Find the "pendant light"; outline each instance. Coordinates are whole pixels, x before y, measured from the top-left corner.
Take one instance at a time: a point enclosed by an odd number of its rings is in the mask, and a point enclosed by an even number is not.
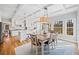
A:
[[[48,11],[47,7],[44,7],[44,16],[40,17],[40,22],[43,23],[47,23],[48,21]]]

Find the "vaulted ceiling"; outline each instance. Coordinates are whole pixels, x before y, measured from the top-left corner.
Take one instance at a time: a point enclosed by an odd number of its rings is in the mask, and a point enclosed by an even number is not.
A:
[[[38,17],[42,16],[43,14],[43,8],[46,7],[48,8],[49,17],[50,16],[56,15],[62,13],[66,13],[67,9],[68,11],[69,12],[77,10],[78,6],[76,3],[76,5],[74,4],[64,4],[66,5],[62,4],[0,4],[0,14],[1,18],[2,18],[10,20],[9,19],[11,20],[12,18],[16,19],[14,18],[21,19],[31,17],[31,18]]]

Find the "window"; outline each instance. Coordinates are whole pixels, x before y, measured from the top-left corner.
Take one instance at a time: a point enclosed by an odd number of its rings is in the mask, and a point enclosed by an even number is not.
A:
[[[72,20],[69,20],[67,23],[67,35],[73,35],[73,24]]]
[[[33,25],[33,29],[37,32],[35,33],[39,33],[41,29],[41,24],[39,22],[35,22]]]
[[[64,33],[63,32],[63,22],[61,21],[57,21],[54,25],[54,31],[60,34]]]
[[[48,24],[42,24],[42,30],[45,30],[43,31],[48,32]]]

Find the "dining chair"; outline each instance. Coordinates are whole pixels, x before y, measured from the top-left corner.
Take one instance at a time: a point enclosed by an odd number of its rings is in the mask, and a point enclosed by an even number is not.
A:
[[[41,48],[41,44],[37,38],[37,36],[35,35],[31,35],[31,51],[33,52],[34,47],[35,49],[35,51],[37,55],[39,51],[37,50]]]
[[[55,33],[51,33],[50,35],[49,46],[51,43],[51,47],[54,48],[55,48],[55,47],[57,43],[57,34]]]
[[[41,50],[41,54],[48,53],[49,53],[48,47],[49,49],[48,45],[49,47],[48,43],[48,39],[46,34],[41,34],[43,35],[39,34],[37,36],[38,43],[39,43],[41,47],[40,46]]]

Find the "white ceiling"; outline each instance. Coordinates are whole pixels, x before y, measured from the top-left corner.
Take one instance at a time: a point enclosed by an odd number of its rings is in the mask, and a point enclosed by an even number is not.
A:
[[[48,4],[23,4],[19,5],[19,6],[18,8],[18,4],[0,4],[0,15],[2,18],[9,19],[13,17],[15,20],[15,18],[20,19],[24,18],[25,17],[30,17],[28,16],[33,17],[39,17],[43,15],[43,9],[42,8],[46,6],[48,7],[48,11],[49,15],[53,14],[51,15],[57,15],[57,13],[59,13],[63,11],[64,12],[66,12],[66,10],[70,10],[73,9],[71,10],[77,9],[78,5],[70,4],[62,5],[64,4],[54,4],[56,5],[51,4],[47,5]]]
[[[47,5],[43,4],[28,4],[26,5],[22,5],[19,9],[15,16],[16,17],[21,17],[25,16],[25,17],[29,16],[33,13],[37,11]]]
[[[15,10],[17,5],[15,4],[0,4],[0,16],[3,18],[7,19],[12,17],[13,13]]]

